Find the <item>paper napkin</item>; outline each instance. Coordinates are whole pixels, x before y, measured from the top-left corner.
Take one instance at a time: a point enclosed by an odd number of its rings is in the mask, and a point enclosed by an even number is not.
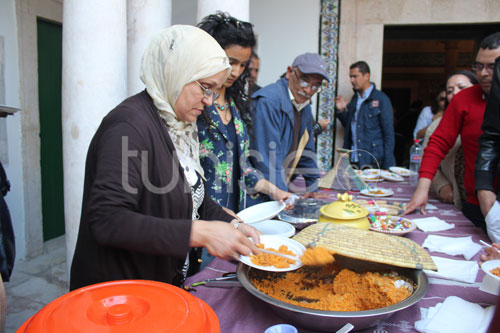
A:
[[[429,235],[425,240],[422,245],[422,247],[427,248],[433,252],[438,252],[445,253],[451,255],[463,255],[466,260],[470,260],[482,247],[478,244],[474,243],[471,236],[465,237],[447,237],[435,235]]]
[[[448,223],[436,217],[428,217],[426,218],[420,218],[410,220],[412,221],[416,224],[419,229],[425,232],[430,232],[447,230],[452,229],[456,226],[454,224]]]
[[[435,307],[427,308],[421,308],[421,320],[415,322],[415,329],[420,332],[431,333],[455,333],[486,332],[494,314],[495,307],[491,306],[483,309],[480,305],[466,301],[456,296],[450,296],[445,299],[443,303],[438,303]]]
[[[479,269],[478,263],[474,261],[469,261],[449,259],[435,256],[431,256],[438,269],[438,272],[427,270],[423,271],[429,276],[436,277],[463,282],[470,283],[474,283]]]

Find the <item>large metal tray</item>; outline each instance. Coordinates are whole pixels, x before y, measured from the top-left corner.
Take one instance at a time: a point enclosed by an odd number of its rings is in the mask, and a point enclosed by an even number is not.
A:
[[[423,298],[429,287],[427,276],[422,270],[409,269],[357,260],[344,257],[338,258],[336,255],[336,261],[344,267],[360,272],[371,270],[385,270],[390,269],[399,273],[415,282],[417,286],[412,295],[401,302],[388,307],[364,311],[354,311],[350,312],[317,310],[302,307],[283,302],[273,298],[265,294],[256,288],[251,282],[249,278],[249,272],[253,269],[241,263],[237,266],[237,273],[238,279],[244,288],[249,292],[266,303],[281,317],[286,321],[301,327],[312,330],[330,332],[338,330],[348,323],[354,324],[355,330],[359,330],[371,327],[375,325],[377,321],[382,321],[399,311],[409,307],[418,302]]]

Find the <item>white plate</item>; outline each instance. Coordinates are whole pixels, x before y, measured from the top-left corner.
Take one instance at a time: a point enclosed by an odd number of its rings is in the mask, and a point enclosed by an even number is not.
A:
[[[285,237],[292,237],[295,233],[295,227],[288,223],[282,221],[276,220],[266,220],[257,222],[249,224],[254,227],[258,230],[264,235],[271,235]]]
[[[289,238],[285,237],[266,235],[260,237],[261,244],[262,243],[266,249],[271,248],[278,250],[281,245],[286,245],[288,249],[295,253],[293,254],[300,258],[306,250],[304,246],[299,242]],[[246,256],[240,256],[240,261],[245,264],[254,268],[267,271],[280,272],[296,270],[302,266],[302,262],[296,262],[296,265],[291,265],[287,268],[277,268],[273,266],[264,266],[256,265],[252,263],[250,257]]]
[[[384,170],[381,173],[381,177],[387,180],[391,181],[395,181],[399,182],[400,181],[404,181],[404,178],[400,175],[396,173]]]
[[[279,213],[286,207],[286,203],[281,203],[277,201],[269,201],[249,207],[241,211],[236,215],[242,220],[246,223],[252,223],[270,219],[274,217]]]
[[[384,179],[378,176],[374,175],[360,175],[359,177],[362,181],[369,182],[380,182],[384,180]]]
[[[378,188],[374,188],[368,189],[368,188],[360,191],[360,193],[367,196],[376,197],[384,197],[391,196],[395,193],[390,189]],[[380,191],[383,193],[374,193],[370,191]]]
[[[490,260],[485,262],[481,265],[481,268],[486,274],[491,276],[492,277],[497,280],[500,280],[500,277],[497,276],[489,272],[495,268],[500,267],[500,260]]]
[[[363,174],[369,176],[367,175],[374,176],[380,176],[381,172],[381,170],[379,169],[364,169],[363,172]]]
[[[394,167],[390,167],[389,170],[394,173],[398,174],[402,176],[407,177],[416,172],[408,169],[400,167],[392,166]]]

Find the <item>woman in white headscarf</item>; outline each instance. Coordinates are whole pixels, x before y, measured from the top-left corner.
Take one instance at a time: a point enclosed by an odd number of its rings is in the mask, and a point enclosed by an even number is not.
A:
[[[212,37],[200,29],[190,26],[173,26],[161,31],[153,37],[142,59],[141,78],[147,90],[125,100],[104,118],[90,145],[87,157],[82,212],[78,239],[71,269],[70,290],[100,282],[124,279],[146,279],[181,285],[185,278],[199,269],[200,247],[204,247],[212,254],[225,260],[241,254],[246,255],[258,249],[248,238],[259,239],[257,230],[235,220],[205,194],[203,184],[203,170],[199,163],[198,139],[195,121],[206,105],[211,105],[215,96],[213,90],[221,86],[229,74],[229,62],[223,50]]]

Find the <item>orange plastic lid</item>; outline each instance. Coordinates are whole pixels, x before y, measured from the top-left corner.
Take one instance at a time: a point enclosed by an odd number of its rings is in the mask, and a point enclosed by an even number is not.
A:
[[[17,333],[50,332],[91,332],[95,333],[106,332],[146,332],[150,333],[161,332],[194,332],[213,333],[220,332],[219,321],[214,311],[202,300],[180,288],[165,283],[142,280],[124,280],[97,284],[75,290],[56,299],[47,305],[27,321],[18,329]]]

